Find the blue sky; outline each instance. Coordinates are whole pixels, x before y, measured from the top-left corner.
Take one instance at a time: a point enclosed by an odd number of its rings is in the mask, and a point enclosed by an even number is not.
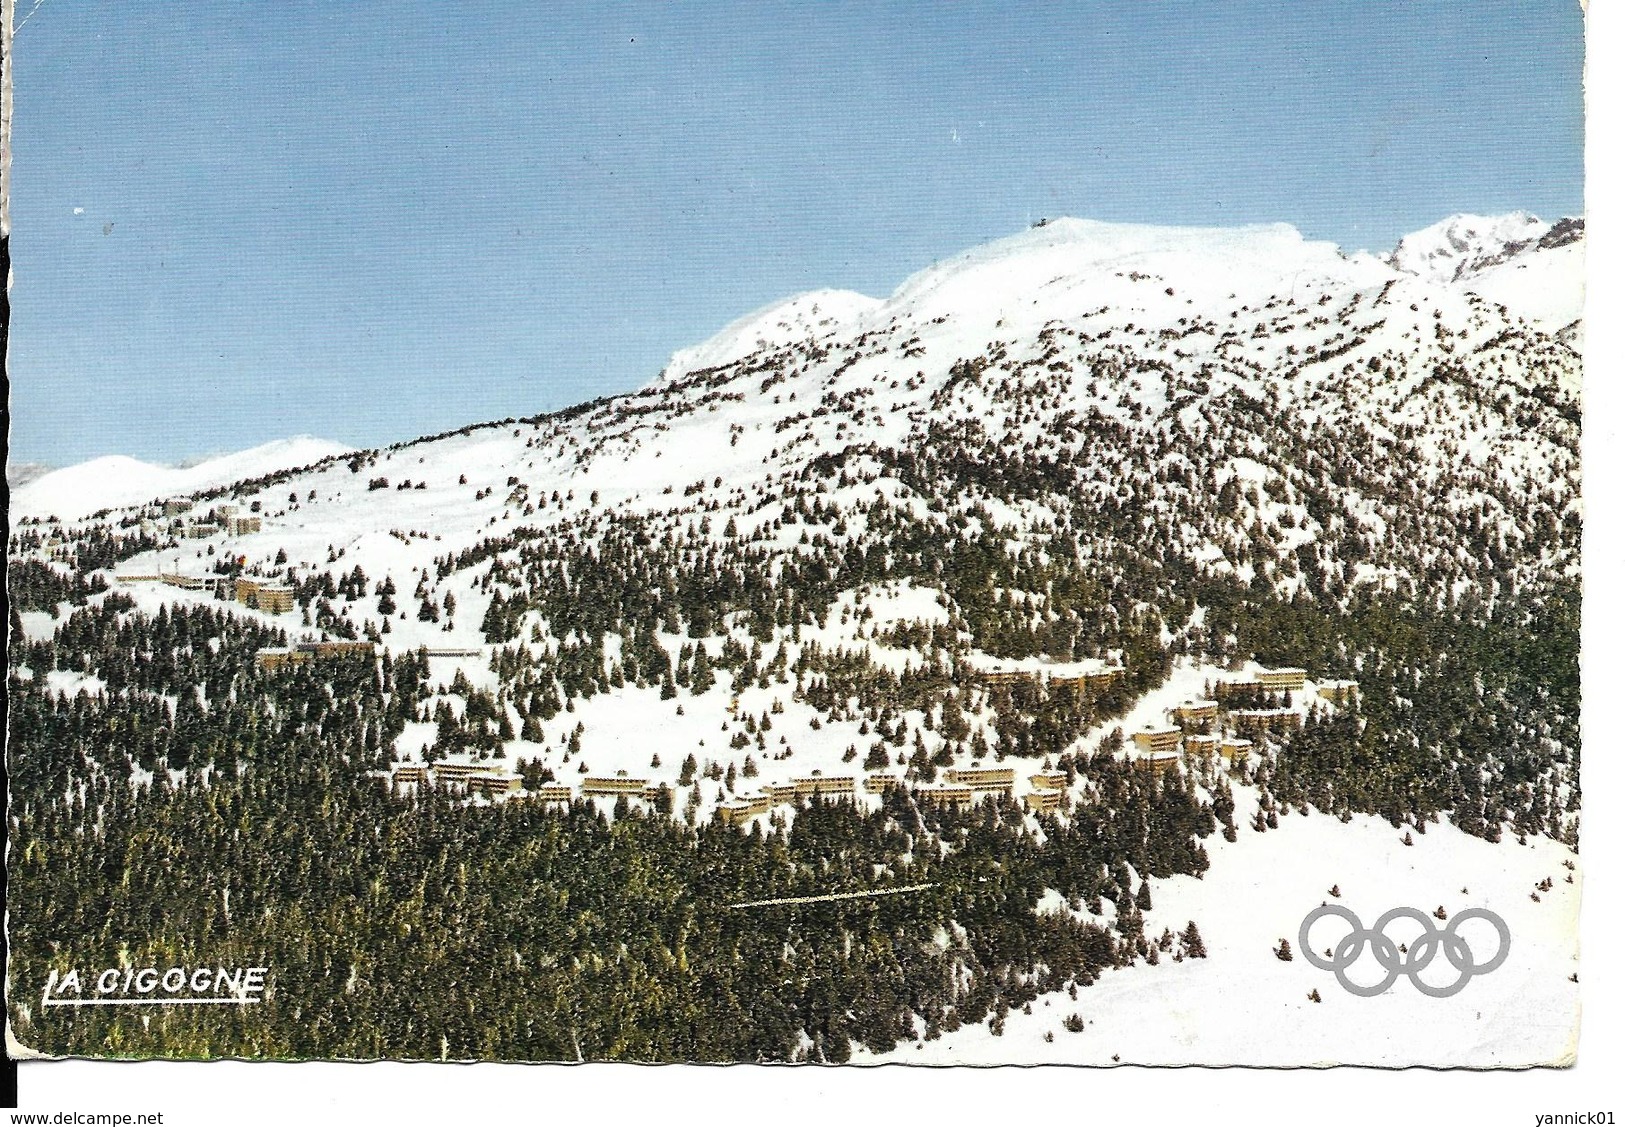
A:
[[[12,459],[65,464],[113,451],[169,461],[307,432],[366,446],[503,416],[535,413],[646,383],[670,355],[751,309],[804,289],[831,286],[884,295],[913,270],[1047,214],[1185,225],[1284,221],[1350,248],[1379,248],[1452,212],[1578,214],[1582,208],[1581,17],[1573,0],[1455,3],[691,4],[325,2],[132,4],[125,0],[48,0],[17,35],[13,202]]]

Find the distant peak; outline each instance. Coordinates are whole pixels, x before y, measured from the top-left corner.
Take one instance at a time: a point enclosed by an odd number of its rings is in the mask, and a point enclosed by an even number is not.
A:
[[[1551,227],[1527,211],[1513,212],[1491,216],[1457,213],[1402,238],[1385,260],[1396,269],[1431,281],[1447,283],[1458,281],[1475,272],[1504,261],[1546,235]]]

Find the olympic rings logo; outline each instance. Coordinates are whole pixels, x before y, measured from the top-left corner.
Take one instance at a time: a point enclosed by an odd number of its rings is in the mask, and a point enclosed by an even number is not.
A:
[[[1505,962],[1510,950],[1510,929],[1501,917],[1485,908],[1470,908],[1457,913],[1443,930],[1436,927],[1432,917],[1419,909],[1404,907],[1394,909],[1381,916],[1371,929],[1364,928],[1357,914],[1344,906],[1324,904],[1307,914],[1299,930],[1299,949],[1312,966],[1333,972],[1345,990],[1359,997],[1374,997],[1387,991],[1403,973],[1422,994],[1437,998],[1451,997],[1461,991],[1474,976],[1492,972]],[[1476,919],[1487,921],[1496,932],[1499,940],[1495,955],[1483,963],[1478,963],[1466,940],[1456,933],[1461,924]],[[1353,931],[1332,949],[1330,959],[1316,952],[1308,939],[1313,925],[1326,916],[1343,919]],[[1361,956],[1368,944],[1385,974],[1380,982],[1365,987],[1349,980],[1346,972]],[[1420,975],[1441,951],[1459,974],[1457,980],[1442,987],[1422,982]],[[1404,950],[1384,933],[1387,926],[1402,918],[1421,923],[1424,932]]]

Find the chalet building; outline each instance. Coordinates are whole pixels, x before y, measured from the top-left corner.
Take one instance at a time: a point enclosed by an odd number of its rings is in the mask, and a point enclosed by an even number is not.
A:
[[[1213,700],[1185,701],[1171,710],[1174,721],[1180,724],[1199,724],[1217,722],[1219,710],[1218,702]]]
[[[1023,794],[1023,800],[1028,810],[1034,813],[1053,813],[1062,809],[1065,796],[1061,790],[1039,790]]]
[[[1317,696],[1341,707],[1357,705],[1359,698],[1358,682],[1351,680],[1333,680],[1320,683],[1317,687]]]
[[[1258,682],[1266,691],[1300,691],[1304,688],[1306,677],[1306,670],[1299,668],[1262,669],[1258,675]]]
[[[900,781],[896,776],[881,774],[871,774],[865,778],[864,788],[867,792],[881,794],[889,793],[900,785]]]
[[[629,778],[624,771],[618,771],[614,777],[587,777],[582,784],[582,795],[589,796],[625,795],[642,798],[645,789],[649,784],[649,780],[641,778]]]
[[[969,786],[925,786],[917,789],[916,794],[920,801],[929,804],[963,809],[974,805],[976,795]]]
[[[1192,734],[1184,737],[1183,744],[1183,749],[1186,755],[1201,756],[1214,756],[1220,754],[1222,743],[1221,736],[1214,734]]]
[[[982,767],[974,763],[968,768],[950,768],[947,772],[947,778],[951,783],[969,787],[975,791],[1013,790],[1015,782],[1015,768],[994,768]]]
[[[1253,741],[1244,738],[1232,737],[1225,737],[1220,744],[1220,754],[1226,761],[1233,762],[1246,758],[1253,750]]]
[[[1231,713],[1231,720],[1238,731],[1252,733],[1270,733],[1281,734],[1302,729],[1303,716],[1291,708],[1238,710]]]
[[[1029,781],[1035,790],[1046,791],[1064,791],[1068,785],[1068,778],[1065,772],[1059,771],[1037,772],[1029,777]]]
[[[1132,738],[1135,748],[1143,754],[1178,753],[1184,733],[1179,727],[1149,728],[1134,732]]]

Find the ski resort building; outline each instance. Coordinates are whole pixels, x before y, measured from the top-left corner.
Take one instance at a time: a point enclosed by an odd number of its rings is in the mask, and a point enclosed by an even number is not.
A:
[[[969,786],[925,786],[917,789],[916,796],[922,803],[963,809],[974,805],[976,795]]]
[[[1358,683],[1352,680],[1333,680],[1320,683],[1317,687],[1317,696],[1341,707],[1354,705],[1358,703],[1359,696]]]
[[[816,773],[809,777],[798,778],[793,781],[794,797],[829,796],[853,796],[856,792],[855,778],[851,777],[824,777]]]
[[[590,796],[627,795],[642,798],[649,783],[648,779],[628,777],[625,771],[618,771],[614,777],[587,777],[582,784],[582,795]]]
[[[397,786],[409,784],[419,786],[426,785],[429,780],[428,768],[423,765],[402,765],[395,768],[392,775],[392,781]]]
[[[1303,716],[1295,710],[1286,708],[1237,710],[1231,713],[1231,719],[1238,731],[1254,733],[1269,733],[1282,734],[1298,730],[1302,727]]]
[[[1251,752],[1253,748],[1252,741],[1244,738],[1232,737],[1225,737],[1220,744],[1220,754],[1226,760],[1232,762],[1246,758]]]
[[[225,529],[228,535],[239,536],[260,532],[262,527],[261,517],[253,515],[251,516],[228,516],[225,521]]]
[[[336,641],[301,642],[289,647],[268,647],[260,650],[255,657],[260,669],[273,670],[311,661],[351,656],[376,657],[377,646],[369,641],[336,640]]]
[[[880,774],[871,774],[865,778],[864,788],[867,792],[881,794],[889,793],[899,785],[900,781],[896,776]]]
[[[759,815],[767,813],[776,805],[771,794],[764,793],[758,795],[737,799],[718,806],[717,815],[724,824],[739,824]]]
[[[490,798],[519,792],[522,788],[522,779],[516,775],[483,772],[470,775],[467,780],[469,793],[480,793]]]
[[[1015,781],[1015,768],[988,768],[973,764],[968,768],[949,768],[947,772],[948,779],[951,783],[969,787],[974,791],[1013,790]]]
[[[533,801],[545,803],[569,803],[573,797],[571,788],[567,785],[551,784],[545,784],[532,789],[525,793],[527,798]]]
[[[1062,809],[1065,798],[1064,792],[1057,790],[1030,791],[1023,795],[1023,800],[1028,810],[1034,813],[1053,813]]]
[[[1218,718],[1219,708],[1217,701],[1212,700],[1185,701],[1171,710],[1174,721],[1180,724],[1196,724],[1216,722]]]
[[[1181,757],[1178,750],[1153,752],[1139,757],[1134,762],[1147,766],[1156,774],[1161,774],[1171,769],[1178,767],[1181,761]]]
[[[1300,691],[1304,688],[1307,671],[1301,668],[1289,667],[1285,668],[1260,670],[1257,678],[1260,685],[1267,691]]]
[[[1065,790],[1068,784],[1068,778],[1065,772],[1059,771],[1044,771],[1029,776],[1029,781],[1035,790],[1061,791]]]
[[[1220,679],[1214,683],[1213,690],[1216,701],[1221,705],[1240,700],[1250,699],[1263,691],[1263,684],[1254,676],[1239,676]]]
[[[1222,745],[1222,737],[1216,734],[1192,734],[1184,737],[1183,744],[1183,749],[1186,755],[1201,756],[1214,756],[1220,754]]]
[[[290,612],[294,604],[294,592],[290,586],[265,580],[243,577],[235,579],[235,597],[237,601],[250,608],[270,613],[279,614]]]
[[[1172,753],[1177,755],[1184,733],[1179,727],[1149,728],[1133,733],[1132,740],[1136,749],[1143,754],[1149,755]]]

